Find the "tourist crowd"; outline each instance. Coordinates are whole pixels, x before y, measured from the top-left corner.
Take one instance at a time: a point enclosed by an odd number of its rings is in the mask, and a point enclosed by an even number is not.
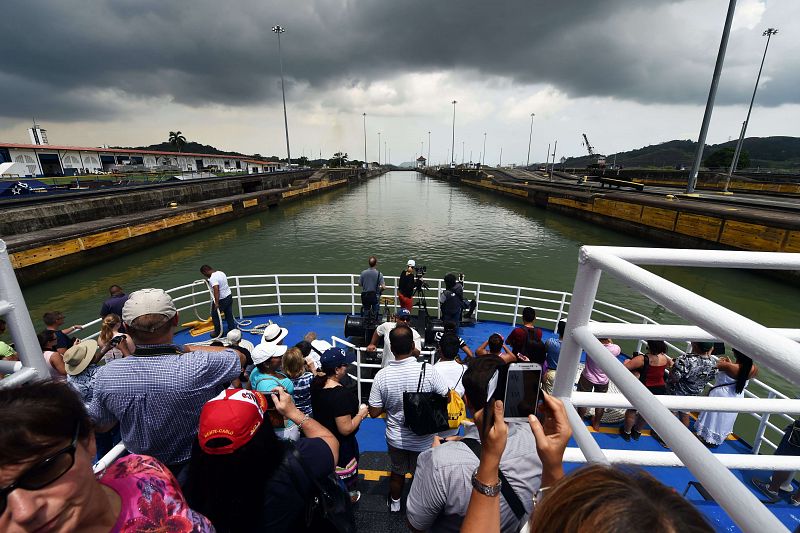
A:
[[[205,265],[201,271],[212,287],[215,337],[225,340],[206,345],[178,345],[173,337],[180,322],[174,302],[162,289],[141,289],[129,295],[115,284],[102,308],[102,328],[97,341],[71,338],[82,326],[66,327],[63,313],[46,312],[39,342],[53,380],[0,391],[0,531],[80,530],[91,527],[113,531],[261,531],[354,530],[353,505],[360,501],[358,432],[367,417],[384,417],[390,469],[387,511],[404,514],[411,531],[518,531],[527,524],[531,531],[712,531],[705,519],[691,504],[647,474],[599,466],[582,467],[565,476],[561,460],[571,433],[564,405],[552,395],[566,323],[558,323],[555,335],[544,340],[533,307],[522,310],[522,323],[504,336],[495,332],[473,352],[459,335],[458,318],[446,321],[437,342],[436,364],[421,362],[422,336],[412,327],[408,301],[413,293],[414,263],[409,261],[403,288],[405,298],[394,319],[378,326],[366,349],[373,352],[383,343],[382,367],[376,372],[367,403],[362,405],[347,369],[355,357],[308,332],[295,346],[286,345],[287,329],[269,322],[256,345],[242,338],[232,314],[226,274]],[[650,340],[646,351],[623,362],[653,394],[700,395],[709,381],[716,380],[710,395],[737,396],[757,370],[749,358],[735,351],[736,360],[713,357],[713,344],[693,343],[691,352],[672,360],[663,341]],[[508,363],[529,361],[541,364],[543,396],[539,417],[504,420],[502,402],[492,399],[491,386]],[[441,397],[455,414],[455,426],[420,433],[409,419],[409,392]],[[696,435],[709,445],[718,445],[731,431],[735,413],[701,413],[695,424]],[[589,357],[577,380],[578,391],[607,392],[610,379]],[[121,440],[128,453],[94,475],[92,462]],[[638,439],[646,422],[631,409],[619,431],[624,440]],[[361,286],[379,293],[384,281],[372,257]],[[599,431],[604,410],[595,408],[590,424]],[[615,358],[622,350],[609,339],[599,339]],[[313,504],[340,493],[345,498],[336,505]],[[677,414],[689,426],[689,413]],[[378,304],[369,298],[369,313]]]

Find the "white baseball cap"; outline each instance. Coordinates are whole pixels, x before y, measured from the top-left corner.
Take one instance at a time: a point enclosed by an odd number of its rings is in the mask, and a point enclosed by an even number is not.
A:
[[[152,332],[159,329],[177,314],[177,310],[171,297],[163,289],[150,288],[133,291],[123,307],[122,314],[123,322],[135,329]],[[163,322],[157,325],[147,328],[136,327],[133,322],[140,317],[148,314],[158,314],[167,317]]]
[[[415,267],[415,261],[413,259],[409,259],[406,266]]]

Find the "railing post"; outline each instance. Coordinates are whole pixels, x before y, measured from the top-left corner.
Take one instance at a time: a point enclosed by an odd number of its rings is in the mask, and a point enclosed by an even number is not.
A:
[[[769,419],[770,413],[763,413],[760,420],[759,425],[756,432],[753,443],[753,449],[752,453],[757,455],[763,442],[766,426]],[[775,394],[773,392],[769,392],[768,399],[772,399],[775,398]]]
[[[317,276],[316,273],[313,277],[314,283],[315,305],[316,315],[320,314],[319,298],[318,285]]]
[[[359,403],[362,402],[362,392],[361,385],[362,387],[361,378],[361,349],[358,347],[355,348],[357,355],[357,384]]]
[[[238,312],[240,320],[244,320],[244,319],[241,290],[239,276],[234,276],[234,281],[236,286],[237,298],[237,304]]]
[[[16,350],[24,366],[35,369],[38,379],[49,379],[49,371],[37,339],[36,333],[25,303],[24,297],[18,283],[7,252],[6,243],[0,238],[0,301],[6,301],[12,306],[6,315],[8,328],[11,336],[15,343]]]
[[[478,281],[476,284],[475,298],[476,304],[474,315],[475,320],[477,321],[479,313],[479,297],[481,284]]]
[[[355,283],[355,277],[352,273],[350,276],[350,288],[349,288],[351,295],[351,314],[355,314],[356,312],[355,307],[356,303],[355,298],[355,289],[354,291]]]
[[[517,317],[519,313],[519,305],[521,294],[521,288],[517,286],[517,292],[515,302],[514,314],[512,324],[512,326],[516,327],[517,323]]]
[[[279,316],[282,316],[282,311],[281,296],[279,283],[279,279],[278,275],[274,275],[276,293],[278,312]]]
[[[641,338],[637,340],[636,351],[641,353],[644,342]],[[642,323],[645,326],[648,322],[647,318],[643,318]]]
[[[556,328],[558,324],[562,319],[563,313],[566,302],[566,298],[567,294],[566,292],[562,292],[562,296],[556,321]]]
[[[559,371],[556,375],[553,391],[554,395],[563,398],[571,397],[574,381],[582,350],[581,346],[572,336],[572,330],[588,325],[592,312],[601,275],[601,271],[591,264],[582,247],[579,256],[579,262],[573,291],[565,334],[561,348],[559,360]]]

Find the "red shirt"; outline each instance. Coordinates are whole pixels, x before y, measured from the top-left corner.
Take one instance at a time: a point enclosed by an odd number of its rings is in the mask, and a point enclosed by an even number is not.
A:
[[[517,354],[522,352],[525,347],[529,329],[532,329],[527,326],[518,326],[513,329],[506,339],[506,344],[510,346],[512,350],[512,353]],[[542,332],[540,328],[534,328],[535,334],[535,338],[541,342]]]

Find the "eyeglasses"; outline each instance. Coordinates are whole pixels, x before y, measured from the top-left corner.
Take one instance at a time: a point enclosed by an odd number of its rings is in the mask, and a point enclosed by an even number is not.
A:
[[[26,471],[12,484],[0,489],[0,516],[4,513],[7,507],[7,498],[12,491],[18,488],[26,490],[39,490],[53,483],[71,469],[74,464],[74,457],[80,429],[80,422],[77,422],[73,438],[69,445],[46,458],[39,461]]]

